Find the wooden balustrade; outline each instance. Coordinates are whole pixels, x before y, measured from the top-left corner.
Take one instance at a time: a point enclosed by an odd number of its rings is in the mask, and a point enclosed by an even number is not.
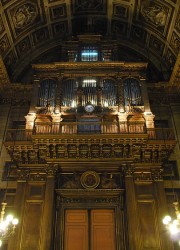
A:
[[[174,137],[173,129],[167,128],[146,128],[144,123],[119,123],[115,122],[111,123],[103,122],[67,122],[67,123],[64,122],[60,123],[48,123],[36,124],[33,130],[17,129],[8,129],[6,136],[6,141],[31,141],[32,134],[35,135],[54,134],[58,135],[63,134],[117,134],[148,134],[148,138],[151,140],[175,140],[175,135]]]

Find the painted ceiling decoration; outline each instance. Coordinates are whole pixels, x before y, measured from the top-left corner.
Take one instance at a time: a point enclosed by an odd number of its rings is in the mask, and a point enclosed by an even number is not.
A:
[[[77,39],[77,36],[85,33],[98,34],[111,40],[116,40],[121,48],[133,51],[146,61],[152,62],[156,68],[164,74],[164,79],[168,80],[175,64],[178,56],[180,45],[180,0],[138,0],[74,0],[0,0],[0,53],[12,81],[16,81],[20,79],[20,75],[29,68],[31,64],[43,60],[43,56],[51,60],[60,60],[60,52],[62,44],[66,41],[72,39]]]

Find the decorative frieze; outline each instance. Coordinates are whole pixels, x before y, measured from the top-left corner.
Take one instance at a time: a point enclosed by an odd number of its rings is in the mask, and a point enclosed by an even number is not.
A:
[[[18,181],[27,181],[29,177],[30,170],[28,169],[21,169],[17,171],[17,177]]]
[[[58,188],[61,189],[66,189],[70,190],[75,189],[85,189],[89,190],[94,189],[117,189],[122,188],[122,177],[121,173],[105,172],[98,173],[94,171],[87,171],[83,173],[76,172],[72,173],[67,173],[59,174],[58,177]]]
[[[107,140],[107,139],[99,141],[93,140],[67,140],[61,140],[61,143],[56,143],[56,141],[45,140],[46,142],[39,140],[39,143],[35,144],[19,145],[14,148],[10,146],[10,148],[8,147],[9,154],[13,157],[14,162],[17,164],[46,164],[47,161],[56,160],[56,162],[66,161],[74,159],[90,160],[91,159],[108,159],[129,160],[133,161],[135,163],[143,163],[162,162],[166,160],[169,156],[173,149],[174,145],[170,144],[169,145],[149,143],[146,144],[138,141],[137,137],[134,141],[130,140],[130,142],[120,143],[115,143],[116,140]],[[124,140],[127,141],[127,138]]]
[[[110,205],[115,206],[119,205],[122,210],[124,207],[124,190],[122,189],[111,190],[109,189],[92,189],[88,190],[84,189],[77,189],[75,193],[72,192],[74,191],[68,190],[62,190],[56,189],[57,195],[57,208],[61,206],[70,206],[74,204],[84,204],[84,206],[96,205],[97,207],[99,203],[101,207],[103,203],[104,206],[108,206]]]

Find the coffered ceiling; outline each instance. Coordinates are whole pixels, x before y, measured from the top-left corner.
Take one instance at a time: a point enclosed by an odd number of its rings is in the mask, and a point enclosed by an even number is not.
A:
[[[46,61],[59,60],[61,44],[70,39],[76,39],[77,35],[88,33],[100,34],[107,39],[117,40],[122,52],[126,51],[129,53],[133,52],[137,56],[137,60],[142,59],[145,61],[152,62],[156,69],[163,72],[165,79],[168,79],[177,59],[180,46],[180,0],[86,0],[0,0],[0,52],[4,62],[12,81],[17,81],[22,77],[22,73],[27,72],[30,67],[31,63]]]

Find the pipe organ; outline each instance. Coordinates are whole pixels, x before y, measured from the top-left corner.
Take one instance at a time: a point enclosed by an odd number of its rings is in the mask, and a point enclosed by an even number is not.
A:
[[[32,65],[34,72],[34,87],[30,109],[26,117],[26,129],[22,131],[19,129],[14,132],[10,131],[6,140],[5,145],[17,168],[17,180],[16,205],[21,216],[20,220],[19,231],[14,238],[11,249],[15,250],[24,249],[85,250],[89,249],[130,250],[148,249],[169,250],[174,249],[162,230],[160,218],[165,210],[166,203],[162,175],[162,163],[167,160],[175,145],[175,141],[172,131],[167,129],[162,130],[154,128],[154,116],[150,108],[146,86],[146,75],[147,63],[114,61],[113,55],[117,57],[116,48],[113,43],[101,41],[99,36],[94,36],[89,43],[89,35],[85,40],[66,42],[62,48],[62,61],[65,56],[64,61],[45,64],[38,64]],[[99,247],[93,249],[91,245]]]
[[[107,79],[90,77],[86,78],[74,79],[66,79],[59,83],[55,80],[49,79],[44,79],[40,84],[40,89],[39,87],[37,106],[41,107],[45,107],[48,105],[55,108],[55,99],[60,97],[56,93],[56,89],[58,88],[58,84],[60,84],[62,88],[62,102],[60,105],[63,107],[70,107],[74,108],[76,107],[83,106],[84,107],[87,103],[91,103],[95,106],[108,107],[113,106],[117,106],[119,97],[122,93],[119,93],[118,88],[118,83],[117,79]],[[130,112],[129,107],[141,106],[143,105],[140,84],[138,80],[134,78],[126,78],[123,83],[123,89],[122,89],[124,98],[123,102],[125,106],[127,112]]]
[[[52,79],[45,79],[41,81],[39,88],[38,95],[38,99],[37,106],[42,107],[47,107],[47,105],[54,106],[55,104],[56,87],[57,85],[56,81]]]

